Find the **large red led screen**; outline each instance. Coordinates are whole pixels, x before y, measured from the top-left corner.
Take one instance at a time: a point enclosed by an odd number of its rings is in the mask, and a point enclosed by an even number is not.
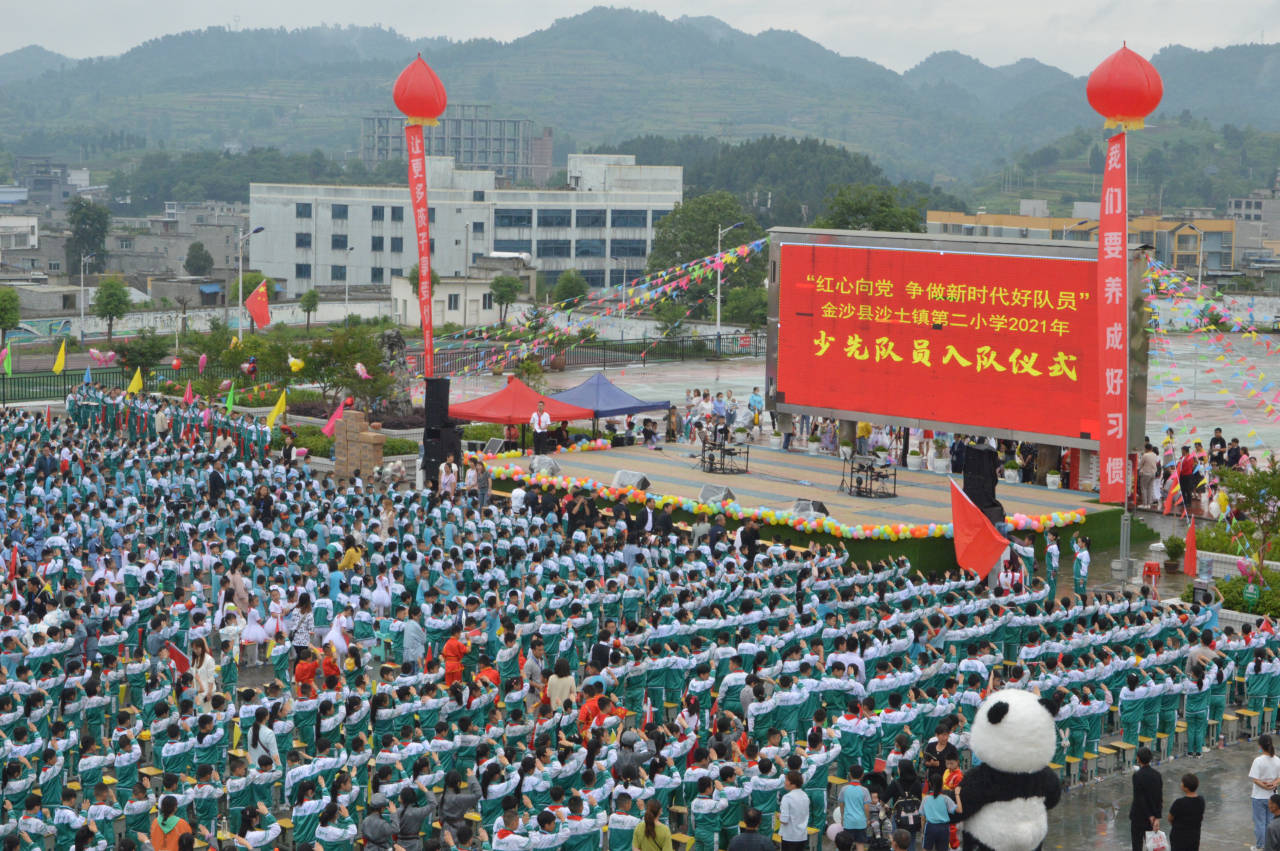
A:
[[[932,422],[1077,438],[1097,439],[1096,262],[1091,260],[820,245],[785,244],[780,247],[776,384],[777,399],[782,404]]]

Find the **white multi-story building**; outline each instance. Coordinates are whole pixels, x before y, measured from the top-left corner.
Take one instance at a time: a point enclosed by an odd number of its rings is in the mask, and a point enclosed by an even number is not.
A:
[[[0,260],[4,251],[25,250],[33,250],[39,248],[39,220],[37,216],[8,215],[0,214]]]
[[[428,157],[428,198],[433,269],[442,277],[465,277],[473,263],[493,252],[529,255],[541,279],[553,281],[566,269],[578,269],[592,286],[617,285],[643,274],[657,221],[682,200],[683,172],[679,166],[638,166],[631,155],[569,155],[567,188],[558,190],[496,189],[494,172],[456,169],[451,157]],[[264,230],[252,237],[254,268],[284,284],[290,297],[317,286],[389,285],[392,277],[404,274],[418,263],[413,218],[408,187],[275,184],[250,185],[250,225]]]

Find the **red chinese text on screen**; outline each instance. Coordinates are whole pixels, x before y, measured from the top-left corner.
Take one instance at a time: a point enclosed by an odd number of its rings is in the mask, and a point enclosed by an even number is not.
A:
[[[1098,438],[1098,381],[1096,263],[1088,260],[926,252],[825,245],[782,245],[780,261],[777,390],[785,404],[966,425],[1078,438]]]

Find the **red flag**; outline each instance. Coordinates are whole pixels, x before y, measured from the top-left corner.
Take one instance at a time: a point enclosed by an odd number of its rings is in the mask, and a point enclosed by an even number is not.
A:
[[[957,563],[963,568],[972,571],[981,578],[985,578],[1008,546],[1008,541],[996,529],[983,513],[951,478],[951,498],[953,534]]]
[[[326,436],[332,438],[336,430],[337,423],[342,419],[345,408],[345,402],[340,402],[337,408],[328,420],[321,430]]]
[[[194,401],[194,395],[191,381],[189,380],[182,400],[184,404],[191,405]]]
[[[45,420],[46,428],[51,428],[51,408],[48,404],[46,405]]]
[[[1194,516],[1191,516],[1190,525],[1185,540],[1185,548],[1183,572],[1189,576],[1196,576],[1197,572],[1197,549]]]
[[[166,642],[165,649],[171,664],[176,670],[179,675],[190,669],[191,665],[189,657],[185,654],[172,642]]]
[[[256,325],[261,328],[270,327],[270,311],[267,292],[267,284],[264,280],[244,301],[245,308]]]

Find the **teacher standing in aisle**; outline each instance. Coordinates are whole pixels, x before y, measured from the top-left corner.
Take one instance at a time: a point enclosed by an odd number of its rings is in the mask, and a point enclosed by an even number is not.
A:
[[[539,401],[536,411],[531,415],[530,424],[534,433],[534,454],[544,454],[546,450],[546,436],[551,424],[551,417],[545,410],[545,402]]]

